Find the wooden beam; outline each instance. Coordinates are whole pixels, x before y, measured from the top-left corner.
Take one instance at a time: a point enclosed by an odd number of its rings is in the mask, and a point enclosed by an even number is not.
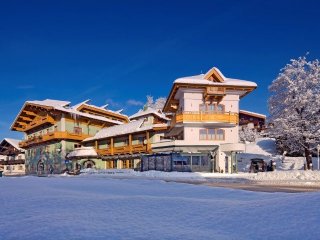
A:
[[[27,126],[28,124],[24,122],[17,121],[16,123],[23,126]]]
[[[111,155],[115,154],[114,153],[114,143],[113,139],[114,141],[113,136],[110,140],[110,147]]]
[[[132,153],[132,134],[129,134],[129,141],[128,145],[129,143],[129,149],[131,155]]]
[[[34,120],[28,117],[22,116],[21,115],[18,117],[25,121],[31,121]]]
[[[147,130],[146,132],[146,139],[147,143],[146,150],[148,153],[150,150],[150,134]]]
[[[32,116],[36,116],[38,115],[33,112],[25,110],[24,110],[21,112],[26,114],[27,115]]]

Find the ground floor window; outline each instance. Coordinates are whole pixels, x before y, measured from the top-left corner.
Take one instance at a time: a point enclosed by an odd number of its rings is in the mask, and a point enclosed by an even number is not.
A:
[[[132,159],[125,159],[127,160],[122,160],[122,168],[127,169],[132,169],[134,166],[134,160]]]

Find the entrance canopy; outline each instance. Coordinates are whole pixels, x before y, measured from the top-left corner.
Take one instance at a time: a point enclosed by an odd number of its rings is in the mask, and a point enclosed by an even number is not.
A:
[[[75,148],[75,150],[69,153],[67,156],[68,159],[74,159],[91,158],[96,158],[99,156],[93,147],[81,147],[79,148]]]

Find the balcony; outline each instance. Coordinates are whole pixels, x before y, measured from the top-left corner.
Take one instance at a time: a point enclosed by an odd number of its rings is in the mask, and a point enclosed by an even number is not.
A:
[[[150,149],[150,144],[145,145],[143,144],[137,144],[135,145],[131,145],[116,147],[111,148],[111,147],[104,149],[98,149],[97,151],[99,155],[105,155],[126,154],[143,153],[147,153]]]
[[[51,132],[46,134],[32,137],[27,140],[22,141],[19,143],[19,147],[24,148],[26,148],[34,145],[41,144],[45,142],[56,140],[72,140],[81,141],[85,139],[86,138],[91,137],[88,135],[80,133],[76,133],[64,132],[54,131],[56,132]]]
[[[25,162],[25,160],[21,159],[17,159],[19,160],[0,160],[0,165],[9,165],[24,164]]]
[[[172,120],[171,127],[173,122],[175,124],[182,123],[217,123],[238,124],[239,120],[239,116],[238,113],[234,113],[228,112],[229,113],[219,112],[184,112],[180,113],[177,113],[175,117]]]

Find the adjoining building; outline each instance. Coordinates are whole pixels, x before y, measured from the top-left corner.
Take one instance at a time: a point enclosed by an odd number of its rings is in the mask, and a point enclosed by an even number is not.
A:
[[[124,124],[102,129],[94,136],[85,139],[82,144],[87,147],[93,147],[99,156],[105,163],[105,169],[112,169],[114,168],[121,169],[125,168],[130,169],[136,169],[140,170],[141,166],[140,166],[142,154],[152,153],[151,144],[155,142],[159,142],[160,138],[164,136],[164,132],[168,129],[168,124],[169,119],[159,110],[156,110],[151,108],[147,108],[138,112],[130,117],[131,122]],[[74,158],[78,164],[86,158],[79,160]]]
[[[25,153],[24,149],[20,148],[19,145],[19,140],[7,138],[5,138],[1,141],[0,146],[0,171],[2,171],[4,175],[24,175],[25,173]]]
[[[38,174],[47,173],[52,170],[55,173],[60,173],[68,167],[69,162],[66,156],[71,151],[80,146],[81,141],[96,134],[100,129],[129,122],[128,117],[119,111],[113,111],[106,109],[106,106],[100,107],[88,104],[88,100],[73,106],[67,101],[62,101],[48,99],[41,101],[26,101],[10,128],[15,131],[19,131],[25,133],[24,140],[19,143],[19,147],[25,149],[26,157],[26,173],[31,174]],[[104,168],[102,161],[98,161],[95,166],[98,168]]]
[[[247,127],[256,129],[259,132],[265,129],[266,123],[266,115],[261,114],[249,111],[241,110],[239,112],[239,125],[240,127],[245,126]]]
[[[180,78],[174,81],[165,105],[163,111],[167,116],[171,115],[170,128],[165,134],[162,141],[151,144],[152,153],[178,153],[177,157],[183,160],[177,161],[180,164],[188,165],[192,171],[200,171],[231,172],[236,171],[236,153],[244,151],[244,145],[239,142],[238,130],[239,122],[239,100],[257,87],[256,83],[243,80],[228,78],[223,75],[217,68],[212,68],[205,74],[195,76]],[[155,157],[151,155],[150,158]]]

